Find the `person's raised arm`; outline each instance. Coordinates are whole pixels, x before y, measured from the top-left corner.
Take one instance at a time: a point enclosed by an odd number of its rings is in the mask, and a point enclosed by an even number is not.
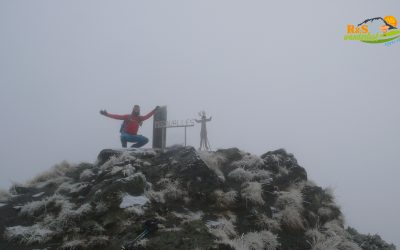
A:
[[[102,110],[101,109],[100,114],[105,116],[111,118],[119,120],[124,120],[128,118],[128,115],[123,115],[111,114],[106,111],[106,110]]]
[[[144,121],[148,119],[153,115],[154,115],[154,113],[161,107],[157,106],[156,108],[144,116],[141,116],[140,119],[142,121]]]

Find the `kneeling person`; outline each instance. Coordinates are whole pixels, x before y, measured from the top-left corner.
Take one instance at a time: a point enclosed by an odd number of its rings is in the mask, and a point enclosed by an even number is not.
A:
[[[123,120],[120,131],[121,133],[121,143],[123,148],[127,148],[127,142],[135,143],[130,146],[134,148],[139,148],[147,144],[149,140],[145,136],[137,134],[139,128],[145,120],[149,119],[159,108],[159,106],[146,115],[142,116],[140,114],[140,105],[134,105],[133,109],[131,114],[123,115],[110,114],[105,110],[101,110],[99,113],[110,118],[121,120]]]

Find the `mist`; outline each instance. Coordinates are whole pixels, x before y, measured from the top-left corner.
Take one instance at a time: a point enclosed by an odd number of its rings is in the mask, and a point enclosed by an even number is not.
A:
[[[150,112],[156,105],[167,105],[169,120],[198,118],[198,112],[203,110],[214,119],[206,125],[212,149],[235,147],[257,155],[283,147],[294,155],[307,171],[310,179],[325,187],[332,187],[349,225],[364,233],[378,233],[386,240],[399,246],[398,232],[400,203],[397,192],[400,188],[398,154],[400,146],[400,87],[398,79],[400,46],[373,45],[343,40],[347,23],[357,23],[372,16],[399,15],[400,2],[391,0],[384,3],[376,1],[284,1],[271,3],[262,1],[45,1],[1,1],[0,6],[0,103],[1,107],[0,134],[0,187],[7,190],[13,182],[22,183],[63,160],[74,163],[86,161],[93,162],[101,149],[120,147],[119,132],[120,122],[101,116],[98,111],[105,108],[109,113],[129,114],[134,104],[140,104],[143,113]],[[184,144],[183,129],[170,128],[167,135],[167,145]],[[188,128],[188,144],[198,147],[200,127]],[[147,120],[138,132],[151,139],[153,121]]]

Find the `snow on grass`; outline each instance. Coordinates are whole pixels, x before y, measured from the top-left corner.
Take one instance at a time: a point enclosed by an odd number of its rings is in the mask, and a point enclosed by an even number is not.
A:
[[[47,242],[48,241],[53,237],[54,233],[54,232],[48,229],[37,224],[36,224],[32,226],[15,226],[6,228],[4,233],[4,237],[9,240],[14,241],[16,241],[22,244],[26,244],[28,245],[36,243],[42,244]]]
[[[138,247],[139,249],[139,247],[146,248],[147,244],[148,246],[149,240],[149,239],[144,238],[140,240],[136,243],[137,248]]]
[[[221,207],[229,207],[234,205],[237,200],[238,194],[238,192],[233,190],[232,191],[224,192],[221,190],[215,190],[214,193],[215,198],[216,196],[217,205]]]
[[[264,214],[261,213],[257,215],[256,225],[260,226],[262,229],[266,229],[273,232],[277,232],[281,230],[280,223],[280,222],[272,218],[270,218]]]
[[[346,231],[339,225],[337,221],[332,221],[332,223],[326,224],[322,227],[324,228],[321,232],[318,228],[314,228],[307,230],[305,234],[307,238],[307,242],[308,242],[312,250],[327,250],[325,249],[334,250],[362,250],[359,246],[353,242],[350,241]]]
[[[157,155],[157,151],[159,151],[159,150],[151,148],[126,148],[126,150],[125,152],[129,154],[131,156],[135,156],[135,155],[143,157],[144,156],[155,156]]]
[[[179,200],[186,196],[187,194],[187,192],[186,192],[181,189],[180,184],[178,180],[173,181],[169,180],[165,181],[165,179],[164,178],[164,183],[162,184],[164,187],[164,197],[170,200]]]
[[[125,177],[129,177],[135,174],[135,170],[137,170],[130,164],[128,164],[124,166],[116,166],[112,167],[111,171],[107,174],[112,175],[114,175],[120,172],[122,172],[122,173]],[[143,176],[145,180],[147,178]]]
[[[187,211],[189,212],[183,214],[183,213],[172,212],[173,215],[178,218],[182,220],[182,223],[190,222],[194,221],[201,220],[204,215],[205,214],[201,211],[194,212],[190,211]]]
[[[80,249],[84,249],[87,245],[85,240],[80,239],[76,239],[74,240],[68,241],[64,243],[61,247],[61,249],[69,250]]]
[[[73,207],[74,205],[68,201],[65,197],[58,194],[55,194],[55,195],[48,197],[38,201],[34,201],[27,203],[22,206],[20,211],[20,215],[25,216],[35,216],[43,212],[47,209],[52,207],[64,209],[69,209]]]
[[[94,209],[96,214],[102,214],[108,211],[109,207],[108,206],[105,202],[101,201],[97,202]]]
[[[324,227],[328,232],[332,232],[333,234],[338,235],[344,238],[347,236],[347,232],[344,228],[342,223],[338,220],[332,220],[328,222],[327,222],[323,225],[323,229]]]
[[[293,207],[286,207],[286,208],[273,216],[275,219],[279,220],[281,225],[290,230],[296,231],[300,231],[305,229],[302,217],[298,209],[297,209]]]
[[[218,177],[222,180],[224,181],[225,179],[225,177],[221,170],[221,166],[226,162],[226,158],[221,154],[213,152],[203,151],[197,151],[197,153],[202,161],[207,165],[209,169],[213,170]]]
[[[320,207],[317,212],[319,216],[323,217],[324,218],[330,218],[332,216],[333,212],[329,207]]]
[[[135,169],[131,164],[127,164],[129,165],[124,166],[122,172],[124,176],[129,176],[134,174],[135,173]]]
[[[221,218],[216,221],[207,221],[206,225],[208,228],[209,232],[215,236],[222,241],[224,241],[228,240],[237,236],[237,231],[236,233],[235,227],[232,220],[228,220],[224,218]]]
[[[264,164],[264,160],[258,156],[247,153],[244,153],[242,159],[232,162],[231,165],[238,168],[242,168],[248,170],[256,170],[261,168]]]
[[[273,217],[279,221],[281,225],[290,230],[296,231],[300,231],[305,229],[303,222],[303,218],[302,218],[301,214],[303,210],[303,199],[302,194],[300,190],[295,188],[292,188],[287,191],[283,191],[279,192],[279,195],[274,205],[281,210],[276,214]]]
[[[114,175],[121,171],[122,171],[123,168],[120,166],[114,166],[113,168],[112,166],[111,172],[110,170],[109,174]]]
[[[87,183],[82,183],[80,182],[76,183],[66,182],[62,184],[58,187],[56,193],[61,192],[72,193],[70,194],[78,193],[90,185]]]
[[[161,229],[161,231],[166,232],[177,232],[182,230],[182,228],[180,227],[178,227],[174,225],[173,227],[165,228]]]
[[[152,201],[157,202],[155,203],[160,203],[164,204],[165,202],[165,196],[164,198],[165,193],[162,191],[155,191],[151,189],[150,190],[146,190],[145,193],[146,197],[147,197]]]
[[[289,170],[285,167],[283,166],[279,166],[279,172],[277,176],[279,177],[282,176],[287,176],[289,174]]]
[[[136,163],[140,163],[142,161],[136,157],[135,154],[139,152],[139,153],[144,154],[155,154],[155,152],[154,151],[150,151],[146,152],[146,151],[141,152],[134,150],[136,151],[127,151],[121,152],[123,153],[118,156],[114,155],[109,158],[109,160],[104,163],[100,168],[102,170],[106,170],[111,168],[115,166],[116,165],[120,165],[126,163],[126,165],[136,162]]]
[[[262,197],[262,184],[257,182],[247,182],[243,184],[242,185],[241,195],[246,201],[247,202],[248,201],[254,204],[263,205],[264,203],[264,201]]]
[[[125,183],[137,180],[141,180],[143,183],[147,183],[147,181],[146,177],[143,173],[139,172],[137,173],[136,173],[132,175],[130,175],[124,178],[118,179],[117,181]]]
[[[90,169],[87,169],[83,171],[80,175],[80,180],[82,181],[86,181],[90,179],[95,176],[94,172]]]
[[[121,157],[120,156],[116,156],[114,155],[112,156],[100,167],[101,171],[107,170],[108,169],[112,167],[116,164],[120,162],[121,161]]]
[[[147,161],[143,161],[142,165],[145,167],[148,167],[152,165],[151,163]]]
[[[54,165],[51,169],[37,176],[31,180],[27,182],[26,186],[29,187],[36,187],[38,184],[43,183],[47,183],[47,182],[60,177],[64,177],[67,172],[72,171],[75,167],[71,165],[68,162],[64,161],[59,164]]]
[[[63,208],[56,219],[57,219],[57,224],[61,225],[62,228],[66,228],[75,225],[77,221],[78,221],[84,216],[92,212],[92,206],[87,203],[82,205],[77,209],[75,210],[69,207],[63,207]]]
[[[109,238],[106,236],[92,236],[90,237],[85,237],[85,239],[81,239],[77,238],[67,241],[65,240],[64,244],[58,249],[64,250],[85,249],[107,249],[103,247],[108,246],[109,242]]]
[[[173,180],[166,178],[162,178],[156,183],[161,187],[161,191],[148,190],[145,192],[148,197],[156,202],[160,203],[164,203],[168,200],[172,201],[183,200],[184,200],[187,195],[187,192],[183,190],[182,189],[178,180]]]
[[[279,195],[276,201],[275,206],[281,209],[283,209],[287,207],[294,207],[297,209],[302,210],[303,208],[303,199],[301,191],[298,189],[292,188],[287,191],[283,191],[279,192]]]
[[[253,168],[255,169],[249,170],[240,167],[235,169],[228,174],[228,178],[235,181],[242,183],[248,181],[259,181],[263,183],[267,183],[271,181],[271,174],[269,171]]]
[[[271,161],[279,163],[280,162],[282,157],[280,156],[282,155],[276,154],[270,154],[272,155],[268,155],[267,158],[269,158]]]
[[[33,217],[40,216],[44,217],[43,224],[56,231],[73,226],[84,216],[92,212],[92,208],[90,204],[84,204],[75,210],[76,205],[72,203],[63,196],[57,194],[46,198],[39,201],[34,201],[26,204],[22,206],[19,214],[22,216],[28,216]]]
[[[223,241],[224,243],[229,245],[235,249],[236,250],[276,250],[280,245],[276,235],[268,231],[264,230],[263,231],[257,232],[250,232],[234,239],[233,240]]]
[[[262,182],[263,183],[270,183],[272,180],[271,173],[269,171],[265,170],[257,170],[254,174],[253,180]]]
[[[228,174],[228,178],[242,183],[243,182],[250,181],[254,178],[254,174],[251,172],[239,167],[232,171]]]

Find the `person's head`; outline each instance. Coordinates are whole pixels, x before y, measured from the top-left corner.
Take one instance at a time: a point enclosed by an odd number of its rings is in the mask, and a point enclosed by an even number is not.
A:
[[[140,115],[140,106],[138,105],[134,105],[132,112],[133,115],[138,115],[136,116]]]

